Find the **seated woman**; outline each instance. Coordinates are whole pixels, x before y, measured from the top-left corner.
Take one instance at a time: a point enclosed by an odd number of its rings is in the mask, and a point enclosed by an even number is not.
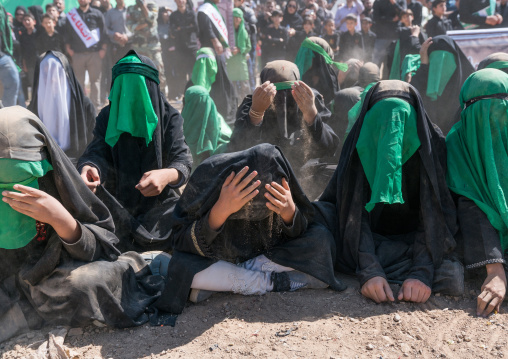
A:
[[[454,237],[457,230],[455,205],[445,182],[446,160],[444,138],[427,117],[418,92],[409,84],[396,80],[380,81],[367,93],[359,116],[345,142],[336,172],[320,199],[315,205],[321,215],[315,218],[327,226],[333,233],[337,244],[336,269],[342,272],[356,274],[360,281],[362,294],[376,302],[391,301],[395,299],[387,281],[402,284],[397,299],[415,302],[425,302],[433,291],[456,295],[462,294],[464,284],[462,264],[450,260],[456,245]]]
[[[263,85],[258,86],[252,95],[246,96],[238,110],[235,124],[228,151],[237,151],[246,149],[261,143],[268,143],[279,146],[288,157],[293,167],[298,168],[310,159],[333,155],[339,143],[337,136],[327,124],[331,114],[325,105],[323,96],[300,80],[300,74],[296,65],[287,61],[281,60],[268,63],[259,76]]]
[[[506,73],[508,73],[508,54],[506,53],[498,52],[500,53],[495,53],[488,56],[478,64],[477,70],[485,69],[486,68],[491,68],[498,69]]]
[[[216,291],[229,291],[246,295],[259,295],[272,291],[289,291],[301,288],[323,288],[328,286],[336,290],[346,289],[335,277],[333,268],[335,251],[333,236],[321,225],[312,223],[313,209],[294,176],[291,166],[277,147],[266,143],[244,151],[210,157],[199,166],[191,177],[175,209],[175,226],[173,236],[173,255],[168,268],[169,275],[166,288],[155,306],[162,310],[176,314],[183,310],[191,288],[195,289],[190,299],[197,302],[203,298],[197,290]]]
[[[192,153],[194,167],[196,167],[205,159],[215,154],[226,152],[227,147],[232,131],[223,118],[217,111],[216,107],[207,90],[200,86],[193,86],[187,89],[184,96],[185,102],[182,114],[184,121],[183,128],[185,139]]]
[[[485,317],[494,310],[499,310],[505,296],[507,281],[505,271],[508,242],[508,207],[505,199],[508,192],[508,152],[508,75],[496,69],[483,69],[472,74],[465,82],[460,93],[461,119],[452,129],[446,139],[448,158],[448,166],[447,179],[450,190],[458,195],[458,217],[463,239],[464,261],[467,269],[485,268],[487,275],[478,297],[477,314]]]
[[[59,52],[49,51],[37,59],[34,76],[32,99],[28,109],[38,116],[48,129],[53,137],[66,154],[75,164],[93,138],[92,134],[95,123],[96,112],[92,103],[86,95],[74,74],[73,70],[66,56]]]
[[[224,61],[217,61],[214,50],[210,48],[204,47],[197,51],[196,60],[193,69],[191,78],[186,85],[185,91],[190,87],[196,85],[204,87],[210,94],[216,105],[219,112],[229,123],[233,122],[235,118],[235,113],[238,105],[238,100],[235,88],[228,76]]]
[[[160,91],[158,73],[152,61],[131,51],[113,67],[112,85],[109,98],[111,103],[99,113],[94,131],[94,138],[78,162],[78,169],[84,182],[106,205],[112,214],[117,235],[120,241],[117,247],[123,252],[129,251],[166,250],[171,246],[169,238],[172,226],[172,211],[179,197],[175,189],[186,183],[192,166],[192,157],[183,135],[183,118],[167,101]]]
[[[309,37],[303,41],[297,54],[295,62],[297,66],[303,81],[323,95],[325,101],[325,105],[329,106],[340,89],[338,81],[338,75],[339,71],[346,72],[349,67],[345,64],[332,61],[334,57],[333,51],[328,43],[324,39],[317,37]]]
[[[116,246],[118,239],[113,233],[114,227],[113,221],[105,205],[88,190],[72,164],[41,122],[34,114],[20,107],[9,107],[0,110],[0,187],[1,191],[0,216],[0,343],[28,328],[37,329],[44,324],[74,326],[89,325],[94,319],[112,326],[125,327],[142,324],[148,320],[145,310],[156,298],[156,293],[164,288],[162,277],[153,277],[141,256],[135,253],[120,256]]]
[[[474,68],[457,44],[449,37],[445,35],[441,35],[426,40],[422,45],[420,52],[421,65],[411,79],[411,83],[420,93],[424,102],[425,108],[430,118],[441,130],[445,136],[449,131],[455,122],[455,115],[459,108],[458,98],[462,85],[469,75],[474,72]]]

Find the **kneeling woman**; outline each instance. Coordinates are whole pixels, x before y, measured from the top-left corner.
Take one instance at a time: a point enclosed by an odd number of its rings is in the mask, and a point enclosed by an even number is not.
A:
[[[122,256],[117,260],[119,252],[115,247],[118,241],[115,235],[113,221],[106,207],[84,184],[75,168],[38,118],[27,110],[20,107],[10,107],[0,110],[0,187],[1,191],[0,216],[0,342],[28,328],[36,328],[43,324],[78,326],[88,324],[95,320],[119,327],[133,326],[148,321],[145,310],[156,298],[145,291],[151,287],[138,286],[138,280],[148,279],[150,271],[140,256],[134,253]],[[162,288],[153,282],[153,294]],[[159,276],[158,284],[164,284]]]
[[[243,294],[262,294],[272,291],[289,291],[301,288],[328,287],[341,291],[345,287],[335,278],[333,267],[335,250],[333,237],[323,226],[311,223],[314,209],[300,187],[288,162],[277,147],[265,143],[244,151],[213,156],[205,160],[194,172],[175,209],[175,226],[173,232],[173,257],[169,263],[167,287],[157,305],[159,309],[177,314],[182,311],[191,289],[213,291],[230,291]],[[199,295],[191,299],[200,300]]]
[[[464,261],[467,269],[486,268],[487,276],[481,288],[482,293],[478,296],[477,314],[485,316],[495,310],[499,310],[506,292],[507,281],[505,271],[508,242],[508,207],[505,199],[508,193],[508,75],[498,69],[483,69],[472,74],[463,85],[460,95],[462,112],[460,121],[455,125],[447,136],[448,166],[447,180],[450,189],[458,195],[458,217],[464,243]]]
[[[446,159],[444,139],[440,131],[435,129],[427,116],[418,93],[412,86],[404,82],[396,81],[381,81],[369,90],[364,100],[360,114],[345,142],[337,169],[321,198],[315,204],[328,228],[333,231],[337,244],[336,270],[358,275],[360,281],[362,294],[378,302],[396,300],[387,281],[402,284],[397,299],[415,302],[426,302],[432,290],[460,296],[463,290],[463,268],[459,262],[449,260],[455,245],[454,235],[457,231],[455,207],[445,181]]]

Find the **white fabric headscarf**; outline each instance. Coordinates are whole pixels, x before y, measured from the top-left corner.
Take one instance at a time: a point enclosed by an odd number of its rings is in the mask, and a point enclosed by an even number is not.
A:
[[[38,115],[60,147],[65,151],[70,148],[70,123],[69,118],[71,89],[70,88],[65,69],[59,59],[52,54],[48,54],[40,63],[40,69],[38,89]]]

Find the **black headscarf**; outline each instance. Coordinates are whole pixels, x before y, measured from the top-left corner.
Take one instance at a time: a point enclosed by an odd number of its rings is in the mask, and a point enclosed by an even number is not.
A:
[[[468,77],[474,72],[474,68],[460,48],[453,39],[445,35],[433,37],[433,41],[428,50],[429,57],[433,51],[446,51],[453,54],[456,62],[456,69],[445,88],[442,95],[436,101],[432,101],[426,94],[429,71],[429,65],[422,65],[412,78],[411,83],[421,94],[424,104],[430,118],[441,130],[445,136],[449,131],[455,122],[455,116],[459,106],[459,95],[463,84]]]
[[[17,6],[15,10],[15,13],[13,19],[13,29],[15,30],[16,34],[17,37],[19,35],[18,32],[18,31],[24,29],[23,23],[18,21],[16,18],[15,14],[19,11],[17,10],[21,10],[25,13],[23,14],[27,14],[28,12],[25,6]]]
[[[288,26],[293,29],[297,31],[298,31],[302,30],[303,26],[303,21],[302,17],[298,14],[298,1],[293,0],[291,0],[296,2],[296,8],[294,13],[290,14],[288,11],[288,7],[287,3],[286,5],[283,16],[283,21],[281,22],[281,26],[284,27]],[[288,3],[289,5],[289,0]]]
[[[40,65],[42,61],[46,56],[51,55],[55,56],[61,63],[65,71],[71,92],[71,98],[69,111],[70,131],[70,143],[71,147],[65,152],[67,156],[76,161],[84,151],[93,138],[92,134],[95,123],[95,119],[96,113],[93,104],[85,94],[74,73],[73,69],[65,55],[56,51],[48,51],[40,56],[37,60],[35,68],[32,96],[28,109],[38,116],[38,91],[39,85]]]
[[[508,62],[508,53],[498,52],[499,53],[494,53],[488,56],[478,64],[477,70],[481,70],[494,63],[500,61],[504,62]],[[508,74],[508,64],[506,67],[498,68],[500,70]]]
[[[166,249],[170,247],[169,236],[171,232],[171,214],[178,197],[174,187],[167,185],[159,195],[154,197],[144,197],[135,187],[145,172],[165,168],[175,168],[182,174],[182,180],[178,187],[187,181],[192,165],[192,157],[183,137],[183,118],[167,101],[160,89],[158,83],[145,76],[146,84],[153,108],[158,119],[151,141],[147,147],[145,139],[134,137],[126,133],[122,134],[114,147],[110,147],[104,140],[108,124],[110,105],[106,106],[98,115],[94,132],[94,138],[78,162],[79,171],[87,164],[98,167],[103,185],[97,189],[97,194],[106,204],[112,213],[116,226],[116,233],[120,240],[119,248],[123,251],[129,250]],[[135,55],[144,63],[155,69],[155,65],[150,59],[131,50],[125,56]]]
[[[327,64],[322,55],[315,53],[312,61],[312,65],[302,77],[302,81],[303,81],[323,95],[327,107],[333,100],[335,95],[339,92],[340,88],[337,77],[338,71],[334,66]],[[323,39],[316,37],[310,37],[309,40],[321,46],[333,60],[334,56],[333,51],[328,43]]]
[[[358,119],[348,136],[345,142],[337,169],[319,201],[315,205],[320,215],[318,216],[334,234],[337,244],[337,259],[341,258],[345,261],[344,266],[350,268],[358,268],[359,258],[359,245],[362,236],[373,234],[365,233],[370,223],[363,223],[362,214],[369,195],[365,189],[366,179],[356,148],[357,143],[366,113],[376,103],[386,98],[395,97],[409,102],[417,111],[417,131],[421,145],[415,154],[420,157],[420,211],[424,228],[425,243],[435,268],[439,267],[445,255],[451,252],[455,246],[454,236],[457,230],[456,219],[456,209],[446,183],[446,150],[444,138],[440,130],[433,125],[426,113],[418,91],[406,82],[394,80],[380,82],[371,88],[366,96]]]
[[[44,30],[42,26],[42,17],[44,13],[42,6],[38,5],[34,5],[28,7],[29,12],[35,17],[36,25],[36,27],[38,31],[42,31]]]

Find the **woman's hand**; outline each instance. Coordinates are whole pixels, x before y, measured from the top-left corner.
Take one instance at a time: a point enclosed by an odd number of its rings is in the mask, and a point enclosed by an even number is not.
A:
[[[393,293],[386,279],[382,277],[378,276],[370,279],[362,286],[361,290],[361,294],[368,298],[369,298],[378,303],[389,301],[394,301]]]
[[[169,183],[174,184],[178,183],[180,174],[177,170],[173,168],[163,169],[149,171],[144,174],[137,185],[134,187],[141,192],[143,196],[147,197],[156,196],[160,194]]]
[[[487,264],[487,276],[481,288],[482,292],[478,297],[477,302],[477,315],[485,317],[489,315],[494,310],[499,311],[501,305],[504,299],[506,292],[507,280],[503,264],[499,263],[492,264]]]
[[[422,45],[420,51],[421,60],[421,64],[429,64],[429,60],[428,49],[433,42],[432,39],[432,37],[429,37]]]
[[[40,222],[49,224],[57,233],[61,239],[68,243],[73,243],[79,240],[81,236],[81,228],[77,222],[59,201],[50,195],[40,190],[17,184],[12,188],[20,192],[8,191],[2,191],[3,198],[1,199],[12,207],[11,208]]]
[[[275,182],[273,182],[270,184],[266,184],[265,187],[270,193],[265,193],[265,197],[270,201],[266,203],[267,207],[274,212],[280,215],[286,225],[292,225],[295,213],[296,207],[293,200],[289,186],[285,178],[283,178],[282,182],[282,186]]]
[[[314,94],[312,90],[308,85],[301,81],[296,81],[292,87],[292,94],[301,112],[302,112],[304,121],[306,122],[308,126],[312,125],[318,113],[317,109],[315,105],[315,98]]]
[[[246,166],[235,175],[234,171],[227,177],[222,186],[219,198],[212,208],[209,217],[209,225],[212,230],[218,230],[225,222],[230,215],[238,211],[247,203],[256,196],[260,192],[256,188],[262,183],[258,180],[253,183],[251,183],[257,175],[257,171],[252,171],[249,175],[244,178],[250,168]]]
[[[94,193],[96,192],[96,188],[101,184],[99,173],[97,168],[93,167],[94,166],[85,165],[82,169],[81,173],[81,177],[89,189]]]

